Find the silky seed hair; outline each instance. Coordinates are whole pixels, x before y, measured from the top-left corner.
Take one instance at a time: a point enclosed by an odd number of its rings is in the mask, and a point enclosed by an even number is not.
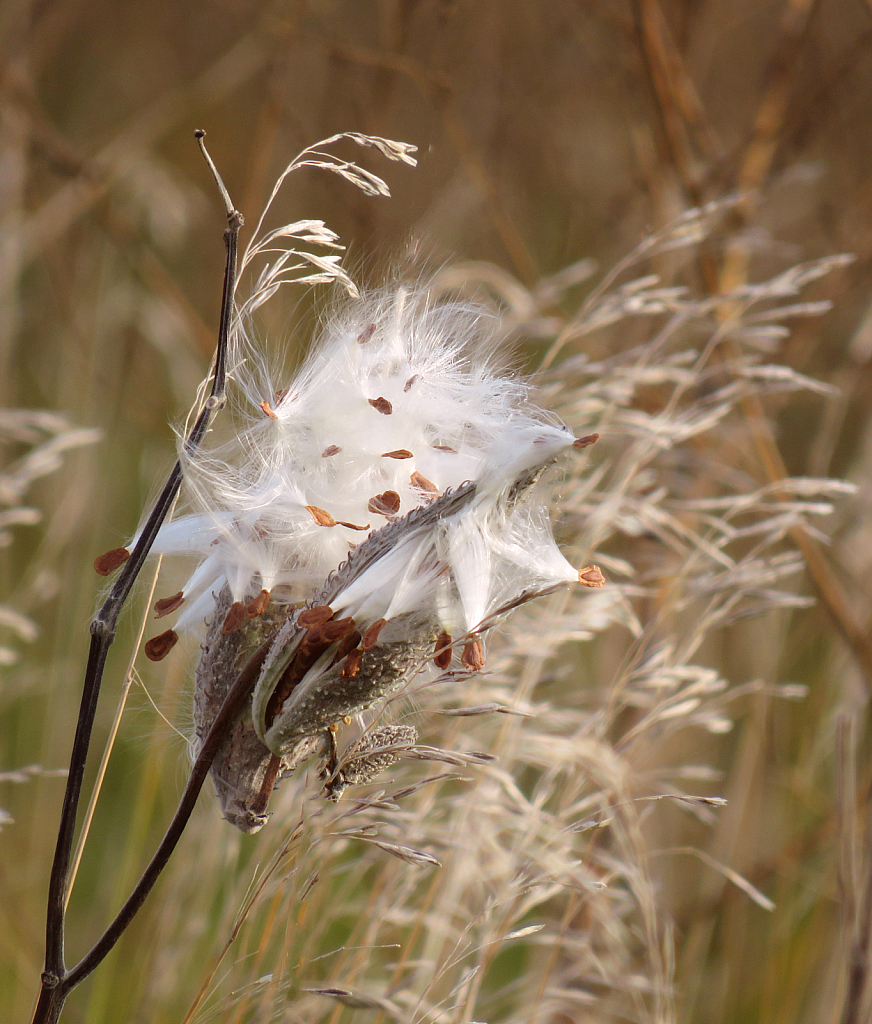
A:
[[[159,615],[179,609],[175,631],[198,629],[211,614],[217,593],[227,586],[237,616],[262,613],[272,594],[289,604],[307,601],[355,547],[383,526],[468,481],[475,481],[478,493],[467,514],[457,520],[438,561],[409,572],[418,555],[384,556],[379,571],[367,577],[368,600],[348,600],[359,609],[379,606],[371,621],[420,608],[429,601],[439,604],[437,617],[448,632],[474,632],[496,607],[524,589],[578,581],[578,569],[569,564],[554,544],[547,510],[531,501],[513,502],[506,492],[526,473],[548,464],[578,443],[570,429],[531,403],[529,384],[495,367],[495,341],[491,319],[469,304],[432,301],[425,286],[412,288],[403,285],[354,301],[333,317],[292,383],[279,388],[261,358],[238,360],[236,375],[240,396],[238,429],[231,441],[185,462],[185,478],[193,510],[160,531],[155,552],[196,556],[199,562],[180,593],[159,601]]]
[[[433,301],[426,287],[399,286],[353,302],[332,319],[292,383],[280,389],[258,357],[237,360],[237,427],[228,442],[183,460],[193,511],[161,529],[153,550],[199,557],[183,589],[155,603],[156,618],[179,611],[176,625],[149,639],[145,653],[155,661],[168,656],[183,629],[207,633],[196,673],[194,751],[208,732],[232,681],[258,649],[263,663],[250,705],[232,726],[210,769],[223,816],[248,834],[263,828],[274,784],[317,754],[326,795],[336,800],[348,785],[370,779],[399,757],[381,747],[411,746],[417,733],[409,726],[382,725],[382,743],[357,754],[340,755],[336,735],[339,723],[347,723],[402,690],[423,671],[435,675],[456,660],[458,670],[476,674],[486,666],[482,636],[517,606],[571,582],[598,588],[605,581],[595,565],[576,570],[558,550],[536,485],[543,472],[564,451],[587,447],[597,435],[577,439],[561,422],[531,404],[529,386],[512,373],[496,371],[493,321],[468,304]]]

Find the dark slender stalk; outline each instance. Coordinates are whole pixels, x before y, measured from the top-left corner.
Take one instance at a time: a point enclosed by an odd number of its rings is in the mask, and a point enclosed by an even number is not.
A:
[[[35,1024],[55,1024],[68,994],[92,972],[109,953],[138,912],[173,853],[186,827],[215,756],[228,729],[250,697],[266,655],[272,642],[270,637],[250,658],[231,687],[203,742],[174,816],[161,842],[128,899],[107,929],[81,961],[54,984],[46,984],[45,974],[39,1004],[33,1019]]]
[[[92,621],[90,649],[48,891],[46,927],[46,953],[40,996],[32,1024],[53,1024],[57,1021],[67,994],[106,954],[117,939],[117,935],[98,959],[82,974],[82,964],[67,974],[64,957],[65,902],[72,848],[85,769],[103,674],[109,649],[114,640],[117,621],[123,606],[178,493],[182,478],[182,461],[177,461],[130,555],[104,603]],[[226,257],[220,323],[210,392],[184,444],[184,455],[189,456],[198,448],[215,413],[225,402],[227,352],[230,339],[236,278],[238,234],[244,220],[235,208],[202,142],[205,133],[198,130],[195,135],[217,183],[225,204],[228,225],[224,233]],[[119,931],[119,935],[138,908],[153,883],[153,879]],[[190,814],[189,809],[167,854],[171,853]],[[194,802],[202,784],[202,778],[193,795]],[[171,828],[177,824],[178,812]]]
[[[172,854],[187,824],[214,758],[229,727],[242,710],[246,700],[250,697],[265,657],[272,642],[270,637],[251,657],[233,684],[208,732],[192,768],[189,779],[174,816],[161,842],[133,891],[113,921],[88,953],[67,975],[64,984],[71,990],[97,967],[117,942],[143,903]]]

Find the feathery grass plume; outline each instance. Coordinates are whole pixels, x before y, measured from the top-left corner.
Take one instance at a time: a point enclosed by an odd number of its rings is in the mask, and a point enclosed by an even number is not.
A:
[[[28,490],[36,480],[58,469],[66,451],[97,442],[100,436],[99,430],[74,428],[65,416],[43,410],[13,409],[0,409],[0,447],[4,456],[0,466],[0,548],[8,548],[14,541],[12,529],[17,526],[38,524],[43,516],[39,509],[24,504]],[[0,604],[0,669],[12,665],[19,659],[18,648],[6,638],[13,636],[16,642],[32,643],[38,635],[37,625],[23,610],[22,604],[27,601],[27,595],[19,595],[18,607],[8,603]],[[0,773],[0,782],[25,782],[37,775],[58,773],[45,772],[38,764]],[[11,821],[11,816],[0,806],[0,826]],[[5,449],[18,450],[14,457],[7,458]]]
[[[596,436],[578,439],[561,422],[531,404],[528,384],[496,367],[497,344],[489,316],[468,304],[432,301],[425,287],[398,287],[362,299],[333,256],[321,257],[296,248],[301,240],[339,247],[335,236],[319,222],[304,221],[262,234],[263,216],[242,261],[243,269],[268,252],[277,255],[257,278],[252,295],[238,310],[233,353],[238,428],[229,442],[192,455],[180,448],[191,512],[161,529],[153,552],[195,556],[198,563],[180,592],[156,602],[157,617],[180,611],[175,625],[149,640],[145,653],[155,661],[166,657],[183,631],[207,632],[196,675],[195,746],[202,740],[240,668],[270,641],[252,703],[219,752],[211,771],[226,818],[248,833],[262,828],[273,785],[314,752],[323,755],[327,793],[336,799],[348,784],[374,775],[414,742],[414,729],[389,725],[351,745],[341,763],[334,736],[337,723],[368,710],[428,666],[431,675],[448,668],[454,656],[468,673],[484,666],[483,638],[511,609],[569,583],[600,587],[604,581],[597,567],[572,568],[555,545],[546,508],[535,494],[540,475],[563,451],[592,444]],[[244,331],[244,321],[285,282],[339,281],[356,299],[333,319],[294,381],[276,380]],[[282,176],[269,202],[290,170],[311,165],[333,169],[373,194],[387,193],[383,182],[348,163],[327,160],[321,144],[306,151]],[[395,159],[411,162],[410,146],[352,135]]]
[[[23,525],[34,525],[41,521],[42,515],[39,509],[24,504],[27,493],[33,482],[59,469],[65,452],[96,442],[101,436],[97,429],[73,428],[65,416],[44,410],[0,409],[0,449],[19,449],[15,456],[0,464],[0,548],[5,548],[13,543],[12,527]],[[14,635],[19,641],[30,642],[37,637],[37,628],[33,621],[18,608],[0,603],[0,631]],[[0,642],[0,667],[13,664],[19,658],[16,649]]]

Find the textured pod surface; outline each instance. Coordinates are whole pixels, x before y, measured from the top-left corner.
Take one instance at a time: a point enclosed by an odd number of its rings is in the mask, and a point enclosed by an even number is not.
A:
[[[273,754],[259,738],[252,723],[249,705],[233,724],[217,753],[210,772],[223,815],[231,823],[247,834],[257,832],[267,820],[266,810],[273,787],[281,776],[292,770],[299,762],[317,751],[324,741],[322,737],[313,737],[311,742],[280,757]],[[228,635],[222,629],[232,602],[226,588],[216,601],[215,610],[196,670],[193,712],[195,732],[193,746],[195,755],[235,679],[250,657],[271,634],[275,634],[287,613],[286,608],[271,608],[263,616],[250,620]]]

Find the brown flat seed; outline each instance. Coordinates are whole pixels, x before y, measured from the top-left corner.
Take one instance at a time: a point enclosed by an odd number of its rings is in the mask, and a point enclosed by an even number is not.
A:
[[[334,664],[343,659],[352,651],[357,648],[361,641],[361,634],[356,628],[344,638],[339,644],[334,660]]]
[[[452,655],[451,645],[452,641],[451,635],[443,630],[440,634],[435,643],[433,660],[437,667],[443,670],[447,669],[451,661]]]
[[[321,625],[317,625],[309,628],[302,639],[297,656],[298,659],[303,652],[311,653],[314,648],[323,648],[325,643],[323,636]]]
[[[457,453],[457,449],[450,446],[444,445],[431,445],[433,449],[455,454]]]
[[[325,642],[333,642],[343,639],[349,634],[355,630],[356,626],[353,618],[348,617],[340,619],[334,619],[323,625],[321,629],[321,634]]]
[[[374,513],[388,516],[396,514],[400,507],[400,498],[396,491],[389,490],[370,499],[368,503],[368,510]]]
[[[408,392],[414,384],[418,378],[418,374],[415,374],[407,380],[404,385],[404,393]]]
[[[367,629],[363,635],[361,646],[363,650],[369,650],[374,647],[378,639],[379,634],[385,625],[387,620],[382,617],[371,624]]]
[[[332,527],[336,525],[336,521],[328,512],[315,506],[306,505],[306,508],[314,520],[319,526]]]
[[[276,414],[267,400],[263,400],[259,404],[266,416],[272,419],[278,419]]]
[[[333,618],[334,614],[333,610],[328,606],[315,606],[301,612],[297,618],[297,622],[301,627],[308,628],[322,625],[329,621]]]
[[[597,432],[574,440],[572,446],[573,448],[582,449],[587,447],[598,441],[600,436]]]
[[[377,398],[368,400],[370,405],[379,412],[385,415],[390,415],[392,412],[392,405],[390,401],[382,396]]]
[[[242,625],[245,618],[245,613],[243,604],[237,601],[231,605],[226,615],[222,628],[222,635],[226,636],[231,634]]]
[[[321,453],[321,457],[325,458],[333,456],[341,452],[342,448],[339,446],[334,444],[329,446]]]
[[[245,606],[245,613],[248,619],[252,619],[258,617],[264,613],[269,605],[270,597],[270,591],[263,589],[254,599]]]
[[[146,657],[155,662],[161,661],[172,649],[178,641],[178,635],[174,630],[170,629],[161,634],[150,639],[144,646]]]
[[[580,569],[578,576],[579,582],[588,587],[595,588],[601,587],[605,584],[606,580],[599,567],[595,565],[590,565]]]
[[[471,671],[481,671],[484,666],[484,659],[483,648],[480,640],[471,640],[465,646],[461,658],[461,662],[464,667]]]
[[[414,487],[427,492],[435,494],[439,492],[438,487],[432,482],[415,470],[411,475],[411,482]]]
[[[413,453],[406,449],[400,449],[389,452],[383,453],[381,457],[386,458],[398,459],[399,460],[413,458]]]
[[[367,327],[362,330],[358,336],[357,340],[359,344],[364,344],[370,341],[376,330],[376,323],[370,323]]]
[[[370,524],[362,525],[364,526],[354,524],[349,522],[341,521],[337,521],[336,525],[343,526],[350,529],[358,531],[365,531],[370,529]]]
[[[184,601],[184,593],[181,591],[172,596],[160,599],[154,604],[154,610],[156,614],[156,618],[160,618],[176,610]]]
[[[345,678],[354,678],[359,674],[360,670],[363,653],[358,649],[350,652],[346,658],[342,669],[341,676]]]
[[[124,547],[110,550],[106,552],[95,560],[94,565],[95,571],[102,576],[106,576],[125,563],[130,558],[130,552]]]

